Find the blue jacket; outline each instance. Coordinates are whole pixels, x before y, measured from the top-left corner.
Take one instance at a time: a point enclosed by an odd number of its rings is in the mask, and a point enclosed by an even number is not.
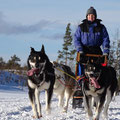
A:
[[[82,21],[84,22],[83,23],[79,25],[74,35],[74,44],[77,51],[83,52],[83,46],[95,46],[93,47],[98,46],[99,48],[102,44],[103,49],[103,53],[105,53],[109,54],[110,42],[108,33],[105,27],[105,26],[100,23],[101,20],[97,19],[94,23],[89,23],[86,19]]]

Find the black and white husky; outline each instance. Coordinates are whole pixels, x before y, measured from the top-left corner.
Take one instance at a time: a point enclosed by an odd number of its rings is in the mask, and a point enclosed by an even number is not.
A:
[[[87,79],[83,82],[83,86],[82,86],[84,97],[84,99],[85,107],[88,113],[89,120],[99,120],[100,114],[103,109],[103,114],[105,118],[103,119],[107,119],[107,117],[108,113],[107,113],[109,105],[116,90],[118,85],[116,75],[116,71],[111,67],[103,67],[98,65],[92,64],[88,64],[85,69],[85,74]],[[95,115],[93,118],[93,110],[92,112],[93,105],[95,106]],[[94,100],[94,104],[93,104],[92,105],[92,100]]]
[[[31,50],[30,54],[28,58],[28,69],[29,69],[27,74],[28,76],[28,84],[29,92],[28,92],[34,116],[32,117],[37,118],[38,118],[42,117],[41,108],[39,97],[40,91],[45,90],[46,96],[46,111],[49,112],[50,108],[51,97],[52,97],[53,92],[53,88],[55,81],[55,75],[53,65],[49,60],[49,59],[46,54],[44,50],[44,46],[43,45],[41,51],[35,51],[34,48],[31,48]]]
[[[58,105],[58,106],[63,107],[63,112],[67,112],[69,101],[71,97],[72,97],[74,92],[75,92],[75,79],[74,81],[75,76],[73,72],[72,72],[70,67],[62,64],[56,63],[58,62],[53,62],[53,64],[55,71],[55,79],[54,92],[58,97],[59,100]],[[65,98],[65,102],[63,105],[64,100],[64,96]]]

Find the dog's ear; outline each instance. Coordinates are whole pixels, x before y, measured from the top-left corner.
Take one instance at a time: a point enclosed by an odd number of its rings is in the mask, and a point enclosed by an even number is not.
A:
[[[45,53],[44,46],[45,45],[42,45],[41,52],[44,53]]]
[[[31,47],[31,53],[36,51],[34,49],[34,48]]]

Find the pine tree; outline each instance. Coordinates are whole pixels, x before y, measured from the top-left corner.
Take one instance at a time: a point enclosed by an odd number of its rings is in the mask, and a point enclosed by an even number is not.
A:
[[[5,69],[5,64],[6,64],[3,58],[1,56],[0,59],[0,69]]]
[[[59,54],[58,57],[58,61],[59,61],[64,64],[67,65],[72,61],[74,60],[74,57],[75,51],[72,43],[73,39],[71,33],[70,24],[69,22],[66,28],[66,32],[64,38],[63,49],[61,52],[59,49],[58,54]]]
[[[116,68],[118,76],[120,76],[120,40],[118,38],[117,42],[117,46],[116,55]]]
[[[20,68],[20,66],[19,62],[21,61],[20,58],[15,55],[11,56],[11,58],[12,59],[8,60],[7,65],[8,69],[16,69]]]
[[[119,33],[119,29],[117,29],[115,34],[115,38],[114,38],[116,42],[116,52],[115,50],[116,54],[114,57],[115,57],[115,63],[114,61],[115,65],[115,68],[117,72],[117,76],[119,79],[120,75],[120,42]]]

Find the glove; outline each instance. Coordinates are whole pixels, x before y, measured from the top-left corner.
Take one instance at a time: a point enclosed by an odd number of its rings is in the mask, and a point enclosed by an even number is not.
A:
[[[104,53],[103,55],[106,56],[107,55],[108,57],[108,53]]]
[[[108,54],[106,53],[103,54],[104,58],[104,63],[107,63],[108,59]]]
[[[109,55],[106,53],[103,54],[104,58],[107,58],[107,60]]]
[[[82,52],[80,53],[80,57],[84,57],[85,54]]]
[[[85,56],[84,52],[80,52],[80,62],[83,63],[84,63],[84,60]]]
[[[81,51],[79,51],[78,53],[77,51],[77,55],[76,60],[78,63],[84,60],[84,56],[85,56],[83,52]]]

